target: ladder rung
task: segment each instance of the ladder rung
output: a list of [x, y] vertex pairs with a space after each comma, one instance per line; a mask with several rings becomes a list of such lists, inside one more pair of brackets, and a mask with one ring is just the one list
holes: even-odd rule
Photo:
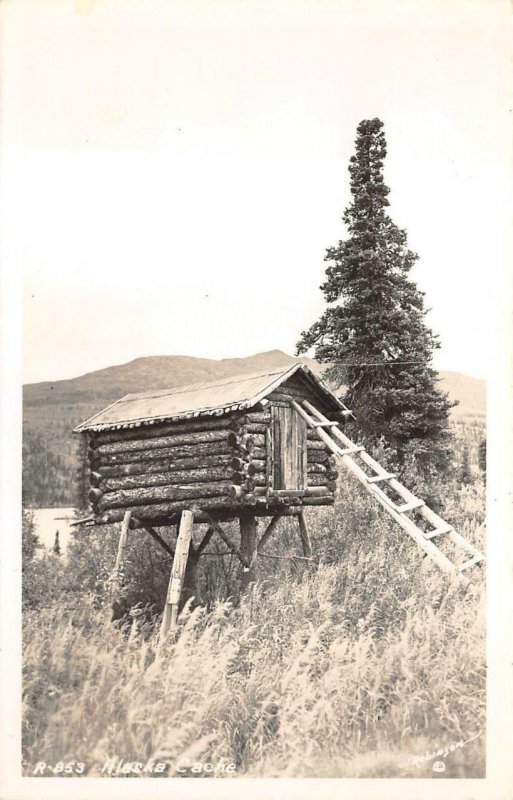
[[404, 513], [421, 507], [425, 505], [424, 501], [420, 499], [415, 499], [415, 500], [400, 506], [395, 506], [395, 510], [399, 513]]
[[454, 530], [453, 526], [447, 524], [429, 532], [425, 533], [425, 539], [431, 539], [437, 536], [446, 534], [451, 532]]
[[484, 560], [484, 555], [480, 554], [458, 566], [459, 573], [467, 569], [474, 565], [478, 564]]
[[398, 476], [395, 474], [389, 473], [385, 473], [383, 474], [370, 477], [367, 477], [367, 482], [370, 483], [376, 483], [382, 481], [387, 481], [391, 479], [395, 478]]
[[321, 428], [337, 426], [339, 424], [335, 421], [318, 421], [314, 419], [312, 419], [315, 428]]
[[355, 446], [355, 447], [343, 449], [339, 449], [338, 455], [347, 455], [364, 451], [366, 449], [362, 446]]

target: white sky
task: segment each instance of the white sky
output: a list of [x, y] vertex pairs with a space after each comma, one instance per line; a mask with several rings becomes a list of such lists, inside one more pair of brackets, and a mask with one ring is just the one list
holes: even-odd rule
[[371, 1], [253, 2], [127, 0], [8, 0], [2, 4], [2, 160], [4, 224], [8, 229], [4, 270], [13, 278], [19, 264], [24, 274], [24, 381], [66, 378], [145, 355], [180, 354], [216, 358], [243, 356], [276, 347], [292, 353], [299, 334], [323, 312], [324, 250], [344, 236], [341, 215], [349, 199], [347, 167], [359, 120], [376, 116], [383, 118], [389, 147], [386, 169], [393, 219], [408, 231], [410, 246], [422, 256], [413, 273], [432, 311], [429, 321], [443, 341], [435, 365], [485, 378], [488, 365], [489, 296], [494, 274], [502, 268], [508, 214], [511, 100], [508, 57], [510, 30], [508, 2]]

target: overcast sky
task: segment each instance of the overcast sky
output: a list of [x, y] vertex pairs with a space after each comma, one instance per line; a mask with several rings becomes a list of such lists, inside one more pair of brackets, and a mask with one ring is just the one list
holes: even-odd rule
[[413, 273], [432, 311], [428, 320], [443, 342], [435, 366], [485, 378], [487, 371], [489, 290], [496, 270], [503, 268], [510, 153], [508, 49], [510, 26], [508, 2], [430, 2], [296, 1], [268, 2], [84, 0], [8, 0], [3, 3], [3, 192], [9, 229], [8, 254], [23, 267], [24, 381], [67, 378], [144, 355], [179, 354], [213, 358], [236, 357], [276, 348], [292, 353], [300, 333], [322, 313], [323, 252], [345, 235], [340, 216], [349, 199], [347, 168], [359, 120], [377, 116], [384, 120], [388, 145], [386, 168], [393, 220], [408, 231], [410, 246], [421, 255]]

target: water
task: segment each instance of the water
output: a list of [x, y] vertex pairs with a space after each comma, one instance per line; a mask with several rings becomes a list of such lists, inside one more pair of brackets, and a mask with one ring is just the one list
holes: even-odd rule
[[75, 508], [39, 508], [37, 509], [31, 509], [35, 527], [35, 532], [39, 539], [45, 550], [52, 550], [55, 540], [55, 535], [58, 530], [59, 533], [59, 542], [61, 550], [61, 554], [65, 556], [71, 533], [70, 523], [75, 518]]

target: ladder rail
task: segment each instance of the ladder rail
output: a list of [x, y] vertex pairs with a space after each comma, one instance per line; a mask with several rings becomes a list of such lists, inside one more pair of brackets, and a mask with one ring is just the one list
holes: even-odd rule
[[[454, 544], [463, 548], [473, 556], [478, 557], [483, 555], [479, 549], [475, 547], [472, 543], [456, 531], [454, 530], [447, 534], [450, 541]], [[418, 508], [418, 513], [430, 524], [435, 528], [443, 527], [447, 524], [446, 521], [426, 505]], [[388, 482], [391, 488], [408, 503], [414, 503], [418, 498], [394, 477]], [[362, 461], [378, 473], [382, 471], [383, 467], [364, 450], [359, 454]], [[354, 443], [337, 426], [330, 429], [333, 435], [347, 447], [354, 446]], [[321, 421], [328, 419], [307, 400], [303, 400], [302, 404], [310, 413], [315, 415]]]
[[[463, 586], [467, 586], [470, 582], [461, 572], [459, 566], [453, 563], [410, 518], [404, 516], [408, 511], [399, 512], [394, 502], [386, 494], [367, 474], [354, 460], [352, 455], [346, 451], [350, 450], [379, 475], [383, 474], [383, 467], [364, 450], [355, 450], [356, 444], [336, 426], [329, 426], [331, 436], [326, 432], [323, 425], [316, 425], [317, 421], [323, 423], [330, 421], [307, 400], [302, 401], [301, 405], [293, 400], [292, 405], [308, 425], [336, 456], [342, 461], [344, 465], [387, 512], [416, 542], [419, 546], [440, 568], [456, 577]], [[392, 489], [409, 505], [414, 509], [435, 528], [451, 527], [437, 514], [424, 504], [416, 505], [422, 501], [397, 480], [395, 476], [391, 476], [387, 481]], [[484, 555], [470, 542], [457, 532], [452, 529], [445, 534], [454, 544], [471, 553], [476, 564], [485, 559]], [[336, 438], [344, 445], [343, 449], [332, 437]]]

